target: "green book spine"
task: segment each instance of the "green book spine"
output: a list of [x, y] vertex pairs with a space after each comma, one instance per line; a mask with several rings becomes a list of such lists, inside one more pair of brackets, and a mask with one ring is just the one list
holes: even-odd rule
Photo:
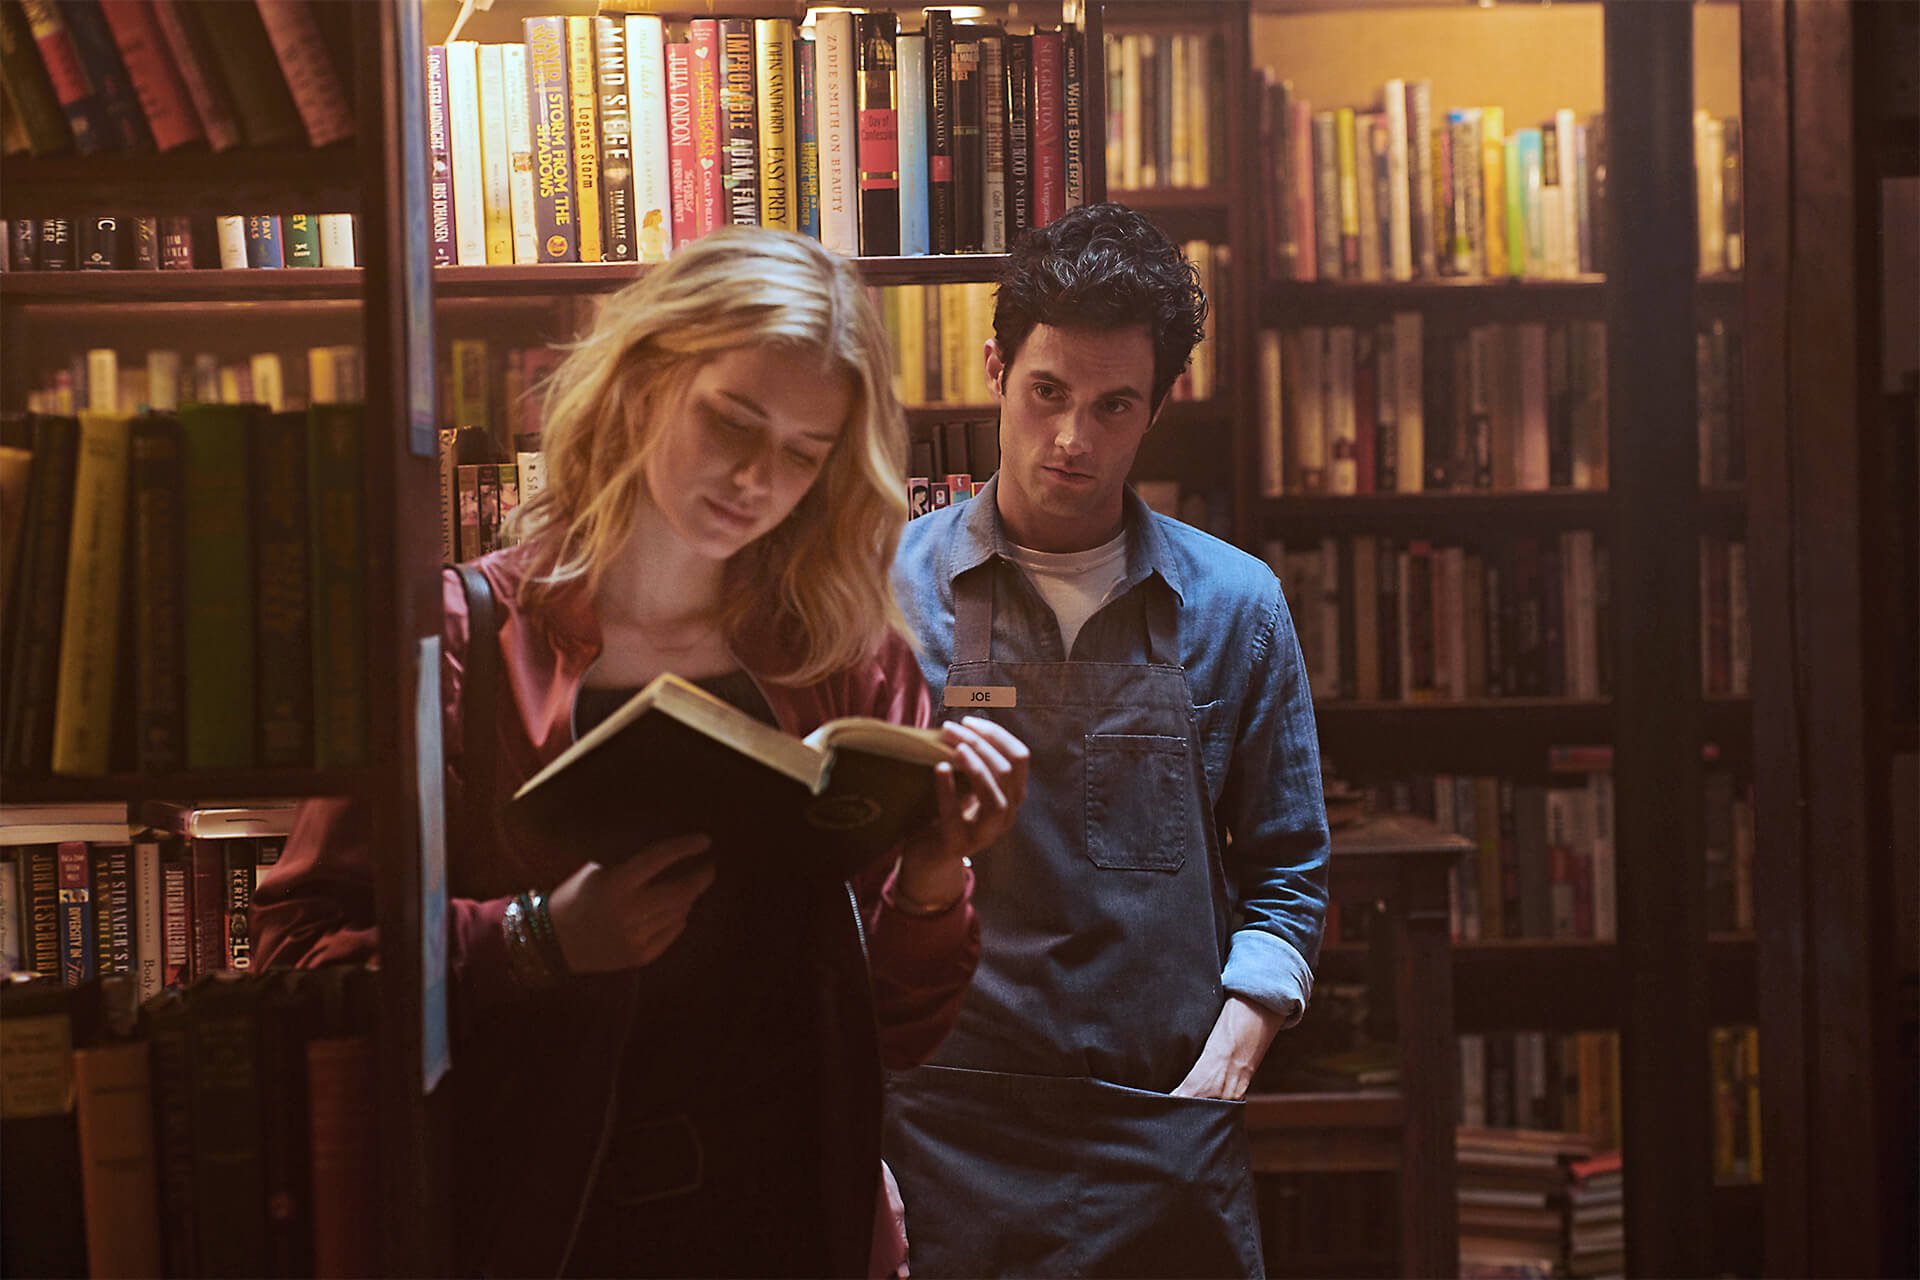
[[33, 154], [42, 155], [66, 149], [72, 138], [65, 117], [37, 51], [26, 16], [17, 3], [0, 3], [0, 81], [4, 82], [8, 101], [16, 110]]
[[247, 436], [254, 410], [241, 405], [195, 404], [179, 412], [184, 447], [186, 723], [187, 764], [191, 768], [245, 768], [253, 764], [254, 702], [253, 587], [247, 485]]
[[290, 268], [299, 267], [316, 267], [321, 266], [317, 215], [295, 212], [284, 219], [283, 244], [285, 265]]
[[1516, 143], [1510, 143], [1504, 148], [1506, 238], [1508, 274], [1515, 277], [1527, 276], [1537, 264], [1529, 265], [1527, 220], [1525, 210], [1526, 195], [1522, 165], [1521, 148]]
[[309, 408], [308, 435], [309, 510], [312, 532], [312, 602], [315, 741], [313, 762], [321, 768], [356, 765], [363, 759], [365, 735], [364, 487], [362, 469], [362, 410], [359, 404], [322, 404]]

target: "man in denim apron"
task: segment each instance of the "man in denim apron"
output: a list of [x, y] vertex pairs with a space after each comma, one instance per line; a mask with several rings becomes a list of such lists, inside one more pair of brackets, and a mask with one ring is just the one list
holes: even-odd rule
[[1134, 211], [1103, 204], [1075, 210], [1022, 238], [1002, 278], [985, 362], [1001, 411], [1001, 470], [979, 497], [908, 524], [895, 576], [929, 682], [950, 716], [979, 715], [1009, 728], [1032, 749], [1028, 798], [1013, 832], [976, 861], [975, 903], [983, 928], [982, 962], [955, 1029], [931, 1064], [890, 1081], [886, 1153], [902, 1187], [914, 1275], [1257, 1275], [1263, 1271], [1240, 1099], [1274, 1035], [1303, 1013], [1325, 912], [1328, 839], [1310, 694], [1292, 624], [1273, 573], [1257, 559], [1147, 508], [1124, 483], [1138, 448], [1200, 336], [1206, 303], [1193, 270], [1159, 231]]

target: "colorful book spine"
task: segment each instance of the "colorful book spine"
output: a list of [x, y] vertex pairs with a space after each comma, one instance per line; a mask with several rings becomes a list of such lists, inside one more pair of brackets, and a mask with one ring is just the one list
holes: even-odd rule
[[319, 267], [320, 261], [318, 218], [314, 214], [294, 213], [285, 216], [283, 227], [283, 245], [285, 265], [290, 268], [303, 267]]
[[19, 0], [33, 40], [52, 89], [62, 109], [77, 152], [84, 156], [118, 143], [117, 134], [106, 119], [105, 111], [80, 60], [65, 22], [52, 0]]
[[352, 107], [338, 74], [331, 63], [324, 39], [307, 0], [256, 0], [257, 9], [310, 143], [317, 148], [352, 139], [355, 131]]
[[133, 974], [134, 968], [132, 850], [128, 843], [96, 843], [90, 847], [98, 970], [101, 974]]
[[699, 19], [690, 24], [692, 111], [695, 152], [697, 158], [695, 235], [702, 236], [729, 222], [725, 177], [727, 158], [727, 124], [723, 87], [722, 54], [717, 19]]
[[[1064, 183], [1064, 208], [1074, 208], [1086, 203], [1086, 130], [1085, 121], [1086, 99], [1085, 91], [1086, 67], [1085, 33], [1078, 25], [1067, 24], [1061, 32], [1062, 64], [1062, 132]], [[1197, 148], [1197, 158], [1205, 158], [1205, 131], [1202, 125], [1202, 145]], [[1201, 50], [1201, 42], [1195, 38], [1191, 44], [1197, 53]], [[1204, 103], [1205, 98], [1198, 96], [1196, 83], [1196, 99]]]
[[668, 128], [666, 37], [664, 22], [652, 15], [627, 15], [626, 34], [631, 90], [631, 117], [636, 255], [640, 262], [657, 263], [665, 261], [676, 244], [673, 184]]
[[603, 199], [603, 258], [609, 262], [630, 262], [635, 260], [634, 154], [631, 121], [635, 77], [629, 76], [630, 52], [627, 46], [627, 25], [622, 18], [601, 16], [594, 19], [598, 92], [600, 180]]
[[66, 149], [73, 141], [62, 107], [35, 46], [34, 35], [23, 10], [16, 4], [0, 4], [0, 71], [11, 105], [16, 108], [33, 154], [45, 155]]
[[150, 0], [154, 18], [210, 148], [216, 152], [239, 146], [243, 137], [231, 96], [219, 76], [213, 54], [184, 0]]
[[718, 23], [724, 132], [724, 184], [726, 192], [726, 221], [732, 225], [758, 225], [760, 217], [758, 116], [754, 62], [753, 19], [722, 19]]
[[512, 265], [514, 258], [511, 194], [511, 161], [507, 137], [507, 95], [502, 44], [485, 44], [477, 47], [480, 158], [485, 262], [491, 265]]
[[529, 94], [532, 116], [536, 209], [541, 263], [580, 261], [574, 191], [572, 137], [568, 103], [568, 58], [564, 19], [543, 17], [524, 19], [528, 53]]
[[793, 83], [791, 60], [793, 25], [788, 19], [754, 19], [760, 206], [760, 224], [787, 231], [795, 229]]
[[816, 240], [820, 238], [820, 156], [819, 147], [816, 66], [817, 45], [810, 39], [799, 39], [794, 44], [797, 174], [796, 230]]
[[278, 269], [286, 266], [283, 244], [281, 221], [279, 215], [258, 214], [245, 217], [245, 265], [250, 268]]
[[428, 49], [427, 72], [428, 153], [428, 216], [432, 266], [453, 265], [456, 261], [447, 50], [445, 46], [435, 45]]
[[676, 41], [666, 46], [668, 143], [670, 171], [671, 233], [673, 244], [685, 244], [697, 237], [701, 175], [694, 119], [693, 53], [690, 41]]
[[816, 84], [820, 162], [821, 241], [825, 247], [848, 257], [860, 253], [857, 153], [856, 76], [858, 61], [854, 14], [840, 10], [824, 12], [816, 19]]
[[487, 265], [488, 237], [477, 45], [471, 41], [454, 41], [446, 44], [448, 121], [456, 263], [463, 266]]
[[[929, 193], [930, 177], [928, 96], [927, 89], [929, 36], [902, 32], [897, 41], [900, 100], [900, 130], [899, 147], [901, 182], [900, 207], [902, 256], [926, 255], [933, 250]], [[952, 191], [950, 179], [935, 197], [946, 200], [950, 220]], [[934, 16], [943, 11], [930, 10], [928, 25], [932, 26]], [[946, 168], [951, 175], [951, 156]]]
[[900, 205], [895, 46], [896, 18], [892, 13], [863, 12], [856, 15], [859, 205], [860, 253], [869, 256], [896, 256], [900, 250]]
[[121, 147], [138, 151], [150, 150], [154, 143], [136, 96], [99, 6], [99, 0], [62, 0], [60, 7], [72, 44]]
[[506, 124], [506, 138], [509, 157], [509, 199], [513, 240], [512, 262], [523, 265], [539, 262], [540, 243], [537, 211], [533, 130], [529, 104], [527, 50], [523, 43], [503, 46], [502, 59]]
[[100, 11], [109, 28], [158, 149], [169, 150], [204, 140], [205, 136], [179, 74], [169, 56], [152, 8], [138, 0], [100, 0]]
[[603, 213], [597, 117], [598, 113], [592, 17], [570, 17], [566, 19], [567, 75], [573, 157], [573, 176], [580, 262], [604, 261]]
[[113, 733], [124, 562], [130, 439], [130, 420], [112, 413], [88, 412], [79, 415], [80, 437], [63, 614], [51, 760], [53, 773], [70, 776], [104, 776], [108, 771]]
[[92, 978], [97, 970], [96, 923], [92, 908], [88, 845], [83, 842], [65, 842], [57, 847], [60, 967], [61, 981], [73, 987]]

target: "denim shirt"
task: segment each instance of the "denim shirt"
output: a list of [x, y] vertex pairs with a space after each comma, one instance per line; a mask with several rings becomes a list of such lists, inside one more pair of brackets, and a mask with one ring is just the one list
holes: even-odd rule
[[1267, 565], [1222, 541], [1151, 510], [1130, 488], [1125, 492], [1126, 576], [1064, 654], [1056, 618], [1016, 565], [997, 510], [997, 479], [975, 498], [908, 522], [895, 565], [894, 584], [908, 623], [921, 643], [920, 662], [937, 701], [954, 654], [956, 578], [969, 572], [996, 573], [992, 654], [1006, 661], [1139, 663], [1147, 661], [1147, 592], [1170, 592], [1177, 606], [1178, 638], [1205, 765], [1209, 807], [1221, 837], [1234, 928], [1222, 986], [1296, 1023], [1310, 996], [1325, 914], [1330, 845], [1311, 696], [1298, 641], [1277, 580]]

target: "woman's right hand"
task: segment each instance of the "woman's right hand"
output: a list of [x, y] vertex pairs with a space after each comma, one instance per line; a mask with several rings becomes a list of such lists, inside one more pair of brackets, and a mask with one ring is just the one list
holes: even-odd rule
[[683, 932], [692, 905], [713, 882], [715, 871], [712, 859], [703, 857], [711, 842], [705, 835], [690, 835], [653, 843], [623, 863], [611, 867], [589, 861], [547, 896], [548, 909], [559, 944], [571, 972], [582, 974], [635, 968], [656, 960]]

